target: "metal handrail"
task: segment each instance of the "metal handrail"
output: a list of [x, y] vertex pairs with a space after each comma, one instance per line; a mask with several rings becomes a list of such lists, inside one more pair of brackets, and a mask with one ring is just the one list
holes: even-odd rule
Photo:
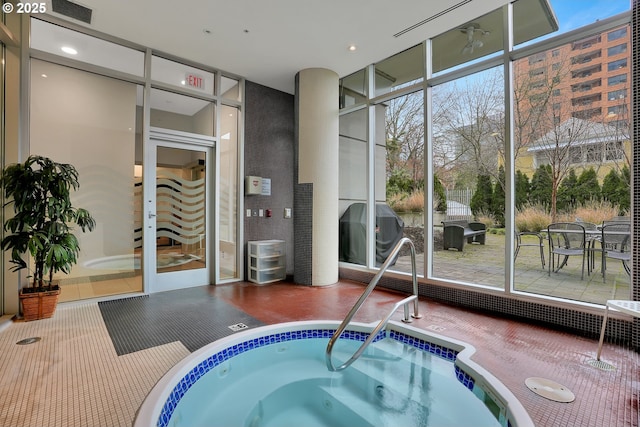
[[[360, 356], [377, 335], [386, 325], [393, 314], [401, 305], [404, 305], [404, 317], [403, 321], [406, 323], [412, 322], [411, 317], [416, 318], [422, 317], [419, 313], [417, 277], [416, 273], [415, 250], [414, 244], [407, 238], [402, 238], [393, 249], [379, 270], [356, 303], [349, 312], [330, 339], [326, 351], [326, 363], [329, 370], [334, 372], [343, 370], [349, 366], [360, 357]], [[351, 321], [366, 299], [371, 293], [381, 278], [388, 268], [394, 261], [401, 248], [407, 243], [409, 244], [411, 257], [412, 273], [413, 295], [407, 297], [396, 303], [391, 311], [380, 322], [350, 359], [342, 365], [336, 368], [331, 359], [331, 353], [334, 345]], [[410, 317], [408, 303], [414, 300], [414, 312]]]

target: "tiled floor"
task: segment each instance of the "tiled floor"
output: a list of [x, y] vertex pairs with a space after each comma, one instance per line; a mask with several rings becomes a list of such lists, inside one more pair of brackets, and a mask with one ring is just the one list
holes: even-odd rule
[[[177, 341], [118, 356], [96, 302], [62, 304], [52, 319], [33, 322], [9, 324], [0, 334], [0, 426], [129, 426], [139, 405], [153, 385], [168, 369], [189, 352], [183, 344]], [[420, 307], [424, 317], [413, 322], [413, 326], [439, 331], [440, 334], [468, 342], [476, 348], [475, 360], [495, 375], [519, 398], [538, 426], [598, 426], [607, 427], [638, 426], [639, 356], [634, 351], [605, 343], [603, 359], [617, 367], [614, 371], [598, 370], [585, 363], [595, 355], [597, 341], [559, 331], [453, 307], [428, 300], [421, 300]], [[283, 283], [260, 286], [244, 283], [202, 288], [204, 292], [241, 310], [262, 323], [317, 319], [342, 319], [363, 290], [362, 284], [343, 282], [338, 285], [322, 288], [312, 288]], [[557, 403], [534, 394], [524, 385], [525, 378], [538, 376], [551, 379], [568, 387], [577, 396], [573, 403]], [[377, 320], [398, 298], [397, 294], [376, 290], [354, 319], [365, 322]], [[42, 337], [41, 341], [26, 346], [16, 345], [17, 341], [32, 336]], [[178, 323], [169, 318], [166, 327]], [[199, 304], [208, 304], [207, 298], [201, 298]], [[399, 311], [393, 318], [402, 318]]]

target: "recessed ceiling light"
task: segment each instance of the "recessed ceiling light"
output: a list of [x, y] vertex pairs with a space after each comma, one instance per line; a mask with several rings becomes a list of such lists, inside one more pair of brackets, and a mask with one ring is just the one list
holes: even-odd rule
[[60, 49], [64, 52], [71, 55], [75, 55], [78, 53], [77, 50], [71, 47], [67, 46], [64, 46]]
[[41, 77], [45, 78], [49, 77], [45, 74], [41, 74]]
[[212, 31], [208, 29], [204, 28], [206, 29], [203, 29], [203, 33], [207, 35], [211, 35], [212, 33]]
[[183, 80], [181, 81], [181, 85], [184, 85], [182, 86], [186, 85], [186, 81], [184, 80]]
[[357, 49], [356, 45], [353, 44], [348, 46], [348, 50], [353, 52], [354, 51], [358, 50]]

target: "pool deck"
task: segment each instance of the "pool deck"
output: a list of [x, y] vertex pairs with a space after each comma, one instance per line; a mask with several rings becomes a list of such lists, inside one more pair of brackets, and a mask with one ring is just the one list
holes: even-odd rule
[[[60, 304], [54, 318], [35, 322], [6, 322], [0, 325], [0, 425], [20, 427], [41, 426], [130, 426], [139, 405], [158, 379], [189, 351], [181, 341], [171, 341], [118, 356], [97, 301]], [[537, 426], [638, 426], [639, 391], [638, 370], [640, 359], [635, 351], [605, 342], [602, 359], [617, 368], [611, 371], [599, 370], [586, 363], [595, 356], [598, 341], [556, 330], [421, 299], [420, 309], [424, 317], [413, 322], [413, 326], [466, 342], [474, 346], [477, 353], [471, 358], [490, 371], [511, 390], [527, 409]], [[202, 293], [235, 309], [224, 313], [245, 313], [260, 323], [268, 324], [300, 320], [342, 320], [364, 289], [361, 284], [345, 281], [320, 289], [287, 283], [277, 283], [261, 286], [246, 282], [201, 288]], [[577, 399], [571, 403], [558, 403], [534, 394], [524, 385], [528, 377], [544, 377], [562, 384], [574, 393]], [[370, 322], [378, 320], [400, 296], [395, 293], [381, 290], [374, 292], [356, 316], [355, 321]], [[176, 320], [184, 315], [177, 311], [161, 318], [150, 317], [148, 329], [160, 334], [179, 326], [185, 336], [193, 331]], [[193, 292], [185, 292], [182, 299], [179, 291], [174, 295], [182, 301], [181, 311], [190, 304], [200, 309], [211, 302]], [[236, 314], [218, 314], [223, 325], [237, 323]], [[28, 345], [15, 345], [18, 341], [29, 337], [42, 337], [39, 342]], [[392, 318], [398, 321], [402, 316], [401, 309]]]

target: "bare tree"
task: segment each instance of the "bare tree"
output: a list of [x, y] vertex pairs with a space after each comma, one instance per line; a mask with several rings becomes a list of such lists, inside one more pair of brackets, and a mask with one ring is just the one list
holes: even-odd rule
[[502, 68], [493, 68], [434, 88], [434, 154], [439, 153], [449, 161], [442, 163], [457, 171], [458, 181], [466, 181], [468, 185], [472, 185], [479, 174], [488, 175], [497, 180], [500, 157], [504, 152], [504, 89]]
[[392, 99], [388, 103], [385, 111], [386, 149], [387, 147], [386, 168], [388, 177], [395, 169], [402, 169], [408, 172], [414, 182], [423, 181], [424, 141], [425, 132], [424, 121], [423, 96], [421, 91], [411, 94]]
[[[551, 168], [552, 189], [550, 210], [554, 220], [557, 213], [557, 197], [559, 186], [572, 167], [589, 164], [597, 168], [607, 159], [607, 150], [619, 146], [616, 142], [620, 136], [611, 134], [628, 132], [628, 126], [610, 126], [611, 116], [602, 111], [602, 94], [599, 90], [602, 84], [602, 77], [597, 76], [603, 66], [599, 63], [592, 63], [591, 50], [586, 54], [573, 53], [573, 45], [566, 45], [552, 51], [547, 51], [516, 61], [514, 65], [515, 152], [517, 158], [528, 151], [534, 153], [535, 158], [534, 165], [548, 164]], [[628, 109], [620, 104], [620, 113]]]
[[[631, 140], [630, 123], [631, 123], [629, 98], [630, 88], [625, 84], [614, 91], [610, 91], [607, 95], [610, 104], [606, 112], [604, 110], [601, 120], [604, 132], [602, 136], [602, 160], [610, 166], [614, 166], [619, 174], [625, 166], [630, 170], [631, 164], [630, 150], [625, 149], [625, 143], [628, 144]], [[609, 162], [614, 159], [613, 163]]]

